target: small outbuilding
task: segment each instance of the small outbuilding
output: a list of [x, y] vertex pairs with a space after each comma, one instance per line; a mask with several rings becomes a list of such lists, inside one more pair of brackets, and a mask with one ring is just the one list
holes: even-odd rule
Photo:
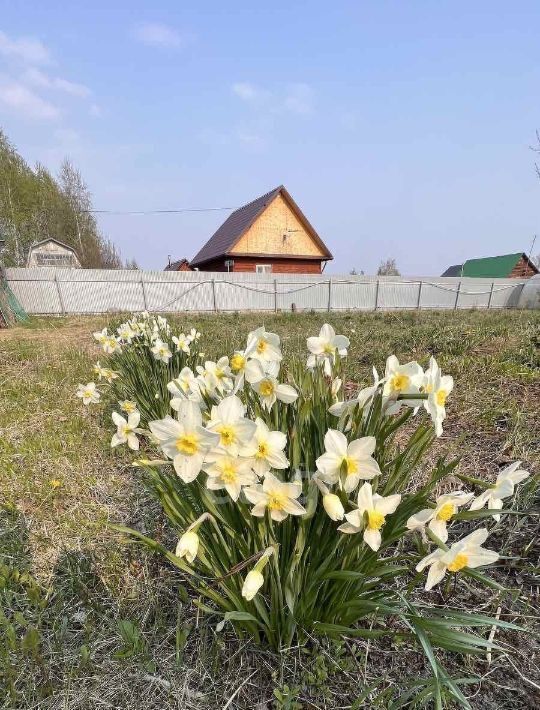
[[168, 265], [163, 269], [166, 271], [190, 271], [192, 270], [188, 259], [184, 258], [175, 261], [171, 261], [170, 256]]
[[70, 246], [54, 238], [48, 238], [31, 245], [27, 259], [27, 267], [46, 267], [69, 268], [81, 268], [81, 266], [76, 251]]
[[499, 256], [473, 259], [468, 260], [460, 265], [450, 266], [441, 276], [445, 277], [508, 278], [529, 278], [539, 273], [539, 270], [523, 251], [518, 253], [508, 254]]

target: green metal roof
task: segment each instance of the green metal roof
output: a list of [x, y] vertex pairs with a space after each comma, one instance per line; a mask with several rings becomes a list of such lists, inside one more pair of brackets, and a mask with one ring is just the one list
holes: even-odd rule
[[523, 251], [518, 253], [510, 254], [500, 256], [467, 260], [463, 265], [461, 276], [468, 277], [504, 278], [509, 276], [512, 270], [523, 255]]

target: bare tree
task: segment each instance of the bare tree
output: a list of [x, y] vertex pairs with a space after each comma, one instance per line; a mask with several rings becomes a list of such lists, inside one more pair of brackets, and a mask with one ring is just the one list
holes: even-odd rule
[[385, 260], [381, 261], [377, 273], [378, 276], [399, 276], [401, 275], [397, 267], [395, 258], [388, 258]]

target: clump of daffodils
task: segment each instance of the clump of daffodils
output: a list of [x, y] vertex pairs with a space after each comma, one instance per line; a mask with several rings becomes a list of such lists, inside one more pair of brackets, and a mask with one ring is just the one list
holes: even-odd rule
[[[454, 383], [452, 377], [443, 373], [433, 357], [425, 371], [417, 361], [402, 363], [392, 354], [387, 360], [382, 378], [373, 368], [373, 382], [359, 387], [354, 398], [342, 400], [349, 340], [327, 324], [307, 341], [307, 358], [286, 362], [278, 335], [261, 327], [249, 333], [243, 346], [212, 361], [200, 358], [198, 330], [177, 333], [165, 319], [144, 314], [121, 325], [114, 334], [104, 330], [93, 335], [110, 359], [94, 371], [111, 387], [121, 410], [112, 412], [116, 429], [111, 446], [145, 447], [153, 453], [137, 463], [146, 470], [147, 481], [178, 535], [178, 547], [166, 556], [189, 576], [196, 591], [215, 611], [255, 636], [280, 648], [305, 630], [327, 634], [358, 633], [358, 624], [384, 625], [383, 616], [399, 617], [407, 625], [412, 602], [402, 603], [416, 575], [428, 570], [424, 583], [427, 592], [451, 575], [479, 576], [478, 568], [496, 563], [499, 553], [483, 546], [488, 536], [487, 528], [464, 531], [463, 521], [486, 520], [490, 513], [498, 520], [516, 485], [530, 475], [514, 463], [479, 494], [458, 488], [435, 496], [436, 488], [455, 466], [439, 462], [424, 484], [411, 490], [411, 475], [435, 438], [441, 435]], [[95, 384], [81, 385], [78, 394], [86, 404], [100, 398]]]
[[[109, 389], [120, 408], [119, 415], [139, 413], [141, 423], [146, 424], [170, 411], [169, 389], [181, 385], [188, 372], [194, 378], [193, 371], [199, 362], [200, 357], [199, 342], [201, 334], [195, 327], [184, 331], [173, 329], [166, 318], [144, 312], [113, 328], [106, 327], [92, 335], [104, 353], [93, 367], [96, 382], [84, 386], [85, 396], [81, 394], [83, 386], [79, 387], [78, 396], [82, 397], [85, 404], [94, 404], [100, 401], [101, 394]], [[134, 440], [133, 435], [129, 440], [115, 441], [114, 446], [124, 442], [133, 449]], [[107, 363], [102, 365], [103, 356], [107, 358]], [[177, 385], [171, 382], [178, 377]], [[90, 396], [92, 387], [95, 392]]]

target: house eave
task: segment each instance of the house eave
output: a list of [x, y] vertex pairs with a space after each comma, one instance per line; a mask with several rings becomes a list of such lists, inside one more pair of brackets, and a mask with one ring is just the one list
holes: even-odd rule
[[190, 262], [190, 266], [197, 267], [208, 263], [225, 259], [245, 258], [256, 259], [293, 260], [326, 261], [333, 260], [333, 255], [310, 255], [284, 254], [280, 253], [276, 254], [268, 253], [255, 253], [245, 252], [239, 253], [233, 252], [229, 252], [215, 257], [195, 262], [195, 261]]

